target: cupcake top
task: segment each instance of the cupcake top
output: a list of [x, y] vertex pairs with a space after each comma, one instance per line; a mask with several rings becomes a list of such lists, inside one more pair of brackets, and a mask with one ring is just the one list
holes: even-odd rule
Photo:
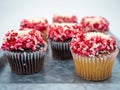
[[117, 49], [117, 43], [114, 38], [108, 35], [106, 35], [102, 33], [98, 32], [94, 32], [84, 33], [80, 32], [82, 33], [77, 34], [72, 40], [70, 44], [70, 47], [72, 51], [73, 52], [78, 55], [90, 57], [97, 56], [101, 54], [109, 54]]
[[20, 30], [23, 30], [25, 28], [33, 29], [41, 31], [46, 30], [48, 26], [48, 22], [47, 19], [43, 18], [30, 18], [28, 19], [23, 19], [21, 22], [20, 26], [21, 26]]
[[48, 29], [48, 37], [53, 40], [59, 42], [64, 42], [72, 38], [72, 37], [75, 33], [76, 32], [80, 31], [81, 27], [80, 25], [73, 23], [54, 23], [50, 25]]
[[65, 15], [59, 14], [55, 14], [53, 17], [53, 22], [60, 23], [77, 23], [77, 16], [73, 15]]
[[25, 31], [18, 31], [12, 30], [7, 32], [6, 34], [1, 48], [4, 50], [13, 51], [19, 50], [17, 51], [32, 50], [33, 51], [37, 49], [42, 45], [44, 44], [44, 40], [43, 40], [41, 32], [40, 32], [36, 30], [29, 29]]
[[83, 25], [85, 31], [90, 32], [100, 32], [104, 33], [109, 31], [109, 27], [107, 26], [109, 26], [109, 22], [103, 17], [98, 16], [94, 17], [96, 16], [88, 16], [84, 17], [81, 21], [82, 26]]

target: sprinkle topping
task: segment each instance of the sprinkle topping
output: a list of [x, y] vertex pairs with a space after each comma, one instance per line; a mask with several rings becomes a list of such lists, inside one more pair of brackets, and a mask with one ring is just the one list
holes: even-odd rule
[[53, 22], [60, 23], [77, 23], [77, 17], [74, 15], [65, 15], [55, 14], [53, 17]]
[[116, 50], [117, 46], [117, 43], [114, 38], [108, 35], [106, 35], [102, 33], [98, 32], [94, 32], [84, 33], [80, 32], [82, 33], [77, 34], [72, 40], [70, 44], [70, 47], [73, 53], [74, 52], [76, 54], [83, 56], [91, 57], [94, 56], [98, 56], [100, 54], [108, 54], [115, 50]]
[[81, 30], [81, 26], [77, 24], [73, 23], [54, 23], [49, 26], [48, 35], [49, 38], [55, 41], [62, 42], [63, 42], [68, 39], [71, 39], [72, 37], [75, 33], [80, 31]]
[[17, 31], [13, 30], [9, 31], [6, 33], [6, 38], [5, 36], [4, 41], [1, 48], [4, 50], [8, 50], [12, 51], [15, 50], [19, 50], [23, 51], [25, 49], [30, 49], [34, 51], [35, 49], [36, 51], [37, 46], [38, 48], [40, 44], [44, 44], [44, 43], [41, 32], [40, 32], [36, 30], [29, 29], [25, 31]]
[[99, 17], [91, 16], [86, 16], [88, 17], [84, 17], [81, 21], [82, 26], [83, 25], [85, 31], [90, 32], [100, 32], [104, 33], [108, 31], [109, 31], [109, 27], [107, 26], [109, 26], [109, 22], [103, 17], [97, 16]]
[[47, 19], [43, 18], [31, 18], [27, 19], [23, 19], [21, 22], [21, 26], [20, 24], [21, 27], [20, 30], [23, 30], [25, 28], [33, 29], [41, 31], [46, 30], [48, 26], [48, 22]]

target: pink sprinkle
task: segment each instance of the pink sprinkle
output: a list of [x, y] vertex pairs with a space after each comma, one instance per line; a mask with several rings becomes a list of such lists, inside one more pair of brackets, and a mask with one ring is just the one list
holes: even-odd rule
[[[113, 37], [109, 36], [109, 38], [105, 38], [101, 36], [99, 36], [99, 33], [94, 33], [94, 36], [90, 37], [92, 38], [86, 39], [86, 37], [87, 37], [85, 32], [82, 33], [78, 34], [72, 39], [72, 40], [70, 44], [70, 47], [72, 51], [76, 54], [83, 56], [97, 56], [98, 54], [105, 53], [107, 54], [115, 50], [116, 50], [117, 46], [117, 43]], [[89, 34], [91, 33], [86, 33]]]

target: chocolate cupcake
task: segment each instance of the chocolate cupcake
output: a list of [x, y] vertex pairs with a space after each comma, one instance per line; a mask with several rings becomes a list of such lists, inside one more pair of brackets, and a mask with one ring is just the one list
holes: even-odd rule
[[77, 23], [78, 21], [77, 16], [73, 15], [65, 15], [55, 14], [53, 17], [53, 23]]
[[104, 17], [96, 16], [87, 16], [83, 18], [82, 17], [81, 23], [83, 26], [84, 30], [82, 31], [89, 32], [99, 32], [107, 34], [109, 31], [109, 23]]
[[46, 42], [43, 40], [42, 35], [39, 31], [35, 30], [34, 30], [28, 29], [30, 30], [22, 31], [18, 31], [12, 30], [8, 32], [7, 33], [5, 36], [4, 41], [1, 48], [2, 48], [2, 49], [5, 53], [5, 55], [7, 56], [12, 72], [13, 72], [17, 74], [32, 74], [38, 72], [43, 69], [44, 63], [44, 57], [46, 52], [47, 46]]
[[98, 81], [107, 79], [111, 77], [113, 65], [115, 60], [118, 53], [118, 47], [116, 42], [114, 38], [108, 35], [102, 34], [104, 33], [96, 32], [90, 32], [88, 33], [80, 33], [75, 36], [72, 40], [70, 44], [70, 47], [72, 54], [75, 66], [77, 76], [81, 77], [82, 78], [87, 80]]
[[20, 26], [20, 30], [28, 30], [25, 28], [33, 29], [37, 30], [43, 33], [44, 37], [44, 39], [47, 43], [48, 41], [47, 36], [48, 30], [47, 32], [48, 22], [46, 18], [30, 18], [28, 19], [23, 19], [21, 22]]
[[59, 23], [54, 23], [49, 26], [48, 37], [49, 38], [52, 50], [53, 57], [54, 57], [60, 60], [65, 60], [66, 58], [66, 60], [71, 58], [72, 57], [71, 54], [69, 46], [69, 42], [71, 41], [72, 37], [74, 34], [74, 32], [78, 30], [79, 26], [79, 25], [71, 23], [65, 23], [57, 24]]

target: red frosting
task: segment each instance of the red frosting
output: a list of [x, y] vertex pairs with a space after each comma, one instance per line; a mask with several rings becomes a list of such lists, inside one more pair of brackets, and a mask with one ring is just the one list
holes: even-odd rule
[[109, 26], [109, 22], [103, 17], [98, 16], [100, 17], [90, 16], [88, 16], [84, 17], [81, 21], [82, 26], [83, 25], [85, 31], [92, 32], [96, 31], [94, 32], [100, 32], [104, 33], [109, 31], [109, 27], [107, 26]]
[[21, 25], [19, 26], [21, 26], [20, 30], [23, 30], [25, 28], [33, 29], [41, 31], [46, 30], [48, 26], [48, 22], [47, 19], [43, 18], [33, 18], [29, 19], [24, 19], [21, 21]]
[[82, 33], [77, 34], [72, 40], [70, 44], [70, 47], [72, 51], [73, 52], [78, 55], [91, 57], [92, 56], [98, 56], [100, 54], [107, 54], [111, 53], [111, 52], [116, 50], [117, 46], [117, 44], [114, 38], [108, 35], [102, 34], [104, 33], [96, 32], [84, 33], [80, 32]]
[[76, 32], [78, 32], [82, 30], [82, 29], [81, 25], [80, 25], [73, 23], [65, 23], [57, 24], [59, 23], [54, 23], [50, 25], [48, 29], [48, 37], [53, 40], [55, 41], [62, 42], [66, 41], [67, 39], [71, 39], [74, 34], [76, 34]]
[[77, 23], [77, 17], [74, 15], [68, 16], [56, 14], [56, 15], [53, 16], [53, 22], [60, 23]]
[[41, 32], [40, 32], [36, 30], [33, 30], [29, 29], [31, 30], [22, 31], [18, 31], [12, 30], [7, 32], [6, 37], [5, 36], [4, 41], [1, 48], [4, 50], [8, 50], [11, 51], [15, 50], [19, 50], [23, 51], [25, 49], [29, 49], [33, 50], [33, 51], [37, 49], [37, 46], [38, 48], [40, 44], [44, 44], [44, 43]]

